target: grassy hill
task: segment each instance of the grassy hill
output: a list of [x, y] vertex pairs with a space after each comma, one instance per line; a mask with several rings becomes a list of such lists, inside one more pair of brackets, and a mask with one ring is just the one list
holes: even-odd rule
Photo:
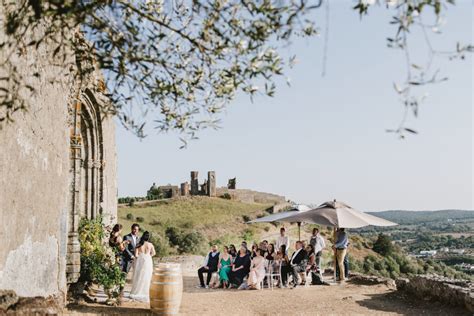
[[267, 210], [273, 205], [256, 203], [246, 203], [218, 198], [200, 197], [190, 197], [159, 201], [145, 205], [138, 205], [131, 207], [120, 207], [118, 211], [118, 222], [124, 225], [127, 232], [132, 223], [138, 222], [143, 230], [148, 230], [157, 238], [156, 243], [162, 244], [162, 254], [173, 253], [173, 246], [167, 248], [166, 232], [171, 230], [175, 230], [184, 235], [194, 232], [197, 238], [201, 240], [201, 246], [197, 249], [199, 253], [205, 251], [209, 242], [220, 244], [240, 243], [241, 239], [252, 240], [258, 235], [270, 231], [273, 225], [267, 224], [257, 226], [245, 224], [245, 222], [258, 217], [268, 215]]

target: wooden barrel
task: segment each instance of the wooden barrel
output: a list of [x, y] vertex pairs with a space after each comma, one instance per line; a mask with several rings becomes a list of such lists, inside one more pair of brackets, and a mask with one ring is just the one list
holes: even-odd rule
[[150, 306], [151, 310], [154, 314], [169, 315], [178, 315], [182, 297], [183, 282], [180, 264], [166, 263], [161, 263], [155, 267], [150, 288]]

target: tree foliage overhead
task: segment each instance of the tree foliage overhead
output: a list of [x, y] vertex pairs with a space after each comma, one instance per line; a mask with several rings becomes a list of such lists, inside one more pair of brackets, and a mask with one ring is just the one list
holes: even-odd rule
[[[29, 1], [10, 2], [6, 23], [6, 31], [9, 36], [9, 41], [2, 43], [2, 49], [15, 47], [27, 33], [44, 29], [40, 38], [23, 45], [38, 45], [42, 42], [52, 42], [57, 47], [53, 53], [59, 55], [65, 46], [81, 52], [81, 56], [95, 60], [105, 75], [113, 106], [110, 110], [127, 126], [142, 136], [144, 123], [134, 119], [154, 111], [156, 127], [161, 131], [177, 130], [193, 136], [195, 131], [210, 126], [215, 127], [218, 121], [218, 115], [239, 90], [252, 95], [259, 92], [272, 96], [275, 90], [274, 77], [282, 74], [291, 61], [285, 62], [276, 49], [286, 44], [295, 36], [310, 36], [316, 33], [313, 23], [304, 17], [308, 12], [321, 4], [317, 1], [303, 0], [275, 1], [267, 0], [213, 0], [136, 1], [122, 0], [76, 1], [69, 0]], [[77, 26], [84, 34], [92, 49], [83, 49], [68, 31]], [[14, 104], [7, 105], [9, 110], [0, 120], [7, 120], [16, 109]]]
[[[315, 23], [309, 14], [315, 9], [321, 7], [323, 0], [80, 0], [3, 0], [1, 20], [5, 37], [0, 36], [0, 124], [11, 121], [14, 112], [28, 108], [29, 95], [37, 91], [18, 71], [15, 59], [30, 47], [38, 47], [44, 43], [49, 44], [51, 57], [57, 60], [66, 60], [69, 52], [75, 52], [80, 66], [82, 60], [94, 62], [104, 74], [111, 104], [102, 111], [116, 115], [121, 122], [140, 136], [144, 135], [144, 123], [153, 120], [158, 131], [180, 131], [186, 139], [193, 138], [199, 129], [219, 126], [219, 115], [239, 91], [252, 96], [257, 93], [273, 96], [275, 92], [275, 77], [283, 75], [294, 59], [284, 60], [280, 52], [293, 38], [317, 34]], [[364, 16], [374, 4], [383, 4], [395, 12], [392, 22], [397, 28], [396, 34], [388, 39], [389, 46], [404, 49], [407, 57], [407, 80], [394, 86], [405, 108], [404, 120], [395, 131], [402, 136], [404, 132], [416, 133], [403, 125], [410, 110], [417, 117], [420, 98], [412, 93], [415, 86], [441, 81], [431, 69], [433, 56], [440, 55], [427, 41], [431, 56], [426, 67], [421, 67], [410, 61], [407, 42], [408, 30], [419, 25], [424, 31], [431, 26], [422, 21], [425, 12], [434, 12], [437, 21], [453, 0], [358, 0], [353, 9]], [[472, 46], [458, 45], [454, 56], [461, 56], [468, 51], [472, 51]], [[79, 81], [88, 69], [79, 69], [77, 76]], [[84, 34], [86, 41], [80, 40], [76, 33]]]

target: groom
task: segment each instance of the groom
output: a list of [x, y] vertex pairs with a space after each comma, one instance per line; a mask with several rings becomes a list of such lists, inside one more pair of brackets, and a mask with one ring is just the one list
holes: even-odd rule
[[131, 227], [131, 233], [125, 236], [124, 240], [127, 244], [122, 254], [122, 271], [128, 273], [132, 265], [133, 261], [135, 258], [135, 249], [138, 244], [140, 241], [140, 239], [138, 235], [139, 234], [140, 226], [136, 223], [134, 223]]

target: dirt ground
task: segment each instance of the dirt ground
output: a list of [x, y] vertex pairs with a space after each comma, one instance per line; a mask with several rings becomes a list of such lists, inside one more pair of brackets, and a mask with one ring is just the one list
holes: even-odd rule
[[[356, 285], [349, 282], [344, 285], [318, 286], [301, 287], [294, 289], [265, 289], [258, 291], [249, 291], [201, 289], [194, 288], [198, 283], [197, 277], [185, 276], [183, 297], [181, 306], [180, 315], [297, 315], [422, 315], [438, 316], [453, 315], [470, 315], [467, 310], [454, 308], [435, 302], [413, 300], [400, 294], [384, 285]], [[148, 304], [134, 302], [127, 299], [121, 307], [108, 307], [101, 304], [85, 304], [70, 306], [67, 315], [151, 315]]]

